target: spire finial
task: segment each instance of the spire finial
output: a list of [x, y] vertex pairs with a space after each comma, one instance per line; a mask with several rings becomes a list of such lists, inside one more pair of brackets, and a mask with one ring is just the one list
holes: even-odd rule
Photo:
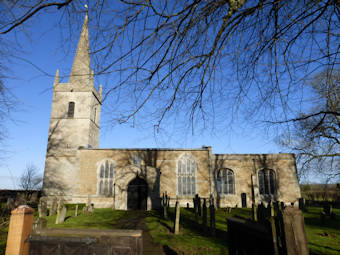
[[55, 77], [54, 82], [54, 88], [58, 83], [59, 85], [59, 68], [58, 70], [57, 68]]
[[81, 86], [86, 86], [90, 85], [91, 78], [90, 59], [89, 34], [88, 31], [88, 14], [86, 13], [84, 20], [84, 21], [77, 48], [74, 60], [72, 67], [69, 83], [75, 84], [76, 83], [80, 85]]

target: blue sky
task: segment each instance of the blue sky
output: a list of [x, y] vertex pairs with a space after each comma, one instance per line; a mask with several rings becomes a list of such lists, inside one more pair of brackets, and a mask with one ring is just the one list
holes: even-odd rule
[[[11, 119], [5, 125], [8, 137], [2, 146], [6, 152], [0, 164], [0, 189], [17, 188], [17, 181], [27, 164], [35, 164], [42, 175], [43, 174], [52, 98], [52, 88], [55, 71], [59, 67], [62, 73], [69, 73], [71, 68], [80, 30], [72, 32], [72, 41], [62, 42], [63, 31], [56, 24], [59, 16], [44, 13], [39, 18], [31, 21], [15, 33], [8, 34], [5, 39], [10, 39], [12, 44], [21, 49], [21, 53], [15, 52], [16, 56], [8, 65], [9, 71], [9, 77], [6, 81], [6, 85], [15, 96], [18, 102], [16, 109], [11, 115]], [[209, 145], [213, 147], [213, 153], [276, 153], [285, 151], [270, 140], [274, 137], [268, 137], [263, 129], [244, 128], [234, 123], [233, 131], [227, 125], [224, 129], [200, 131], [192, 135], [189, 130], [166, 127], [161, 133], [155, 134], [153, 129], [140, 126], [133, 127], [129, 124], [123, 125], [111, 125], [112, 117], [104, 102], [101, 123], [100, 148], [117, 148], [178, 147], [199, 148], [203, 145]], [[96, 86], [102, 81], [97, 78]]]

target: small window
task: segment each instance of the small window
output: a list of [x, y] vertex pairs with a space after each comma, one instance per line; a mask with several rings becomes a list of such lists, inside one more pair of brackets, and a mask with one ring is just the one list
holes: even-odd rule
[[69, 102], [68, 108], [68, 112], [67, 116], [70, 118], [73, 118], [74, 116], [75, 103], [73, 102]]

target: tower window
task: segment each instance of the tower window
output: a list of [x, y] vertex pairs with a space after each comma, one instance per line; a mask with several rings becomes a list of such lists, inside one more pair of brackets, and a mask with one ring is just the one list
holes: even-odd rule
[[67, 115], [69, 118], [73, 118], [74, 116], [75, 103], [73, 102], [69, 102], [68, 108], [68, 112]]

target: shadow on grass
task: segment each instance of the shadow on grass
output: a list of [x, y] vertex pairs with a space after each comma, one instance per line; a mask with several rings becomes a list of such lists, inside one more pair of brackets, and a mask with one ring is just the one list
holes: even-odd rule
[[177, 255], [178, 253], [172, 249], [167, 245], [164, 245], [163, 248], [164, 253], [167, 255]]
[[[199, 223], [196, 222], [194, 212], [192, 208], [183, 208], [182, 210], [181, 208], [180, 222], [180, 226], [186, 229], [187, 229], [195, 234], [207, 237], [209, 237], [219, 244], [228, 247], [228, 232], [225, 231], [217, 228], [215, 230], [215, 236], [212, 236], [211, 233], [209, 225], [209, 216], [207, 219], [207, 226], [202, 225], [202, 217], [199, 217]], [[173, 210], [169, 210], [169, 218], [173, 219], [174, 220], [175, 219], [175, 215]]]

